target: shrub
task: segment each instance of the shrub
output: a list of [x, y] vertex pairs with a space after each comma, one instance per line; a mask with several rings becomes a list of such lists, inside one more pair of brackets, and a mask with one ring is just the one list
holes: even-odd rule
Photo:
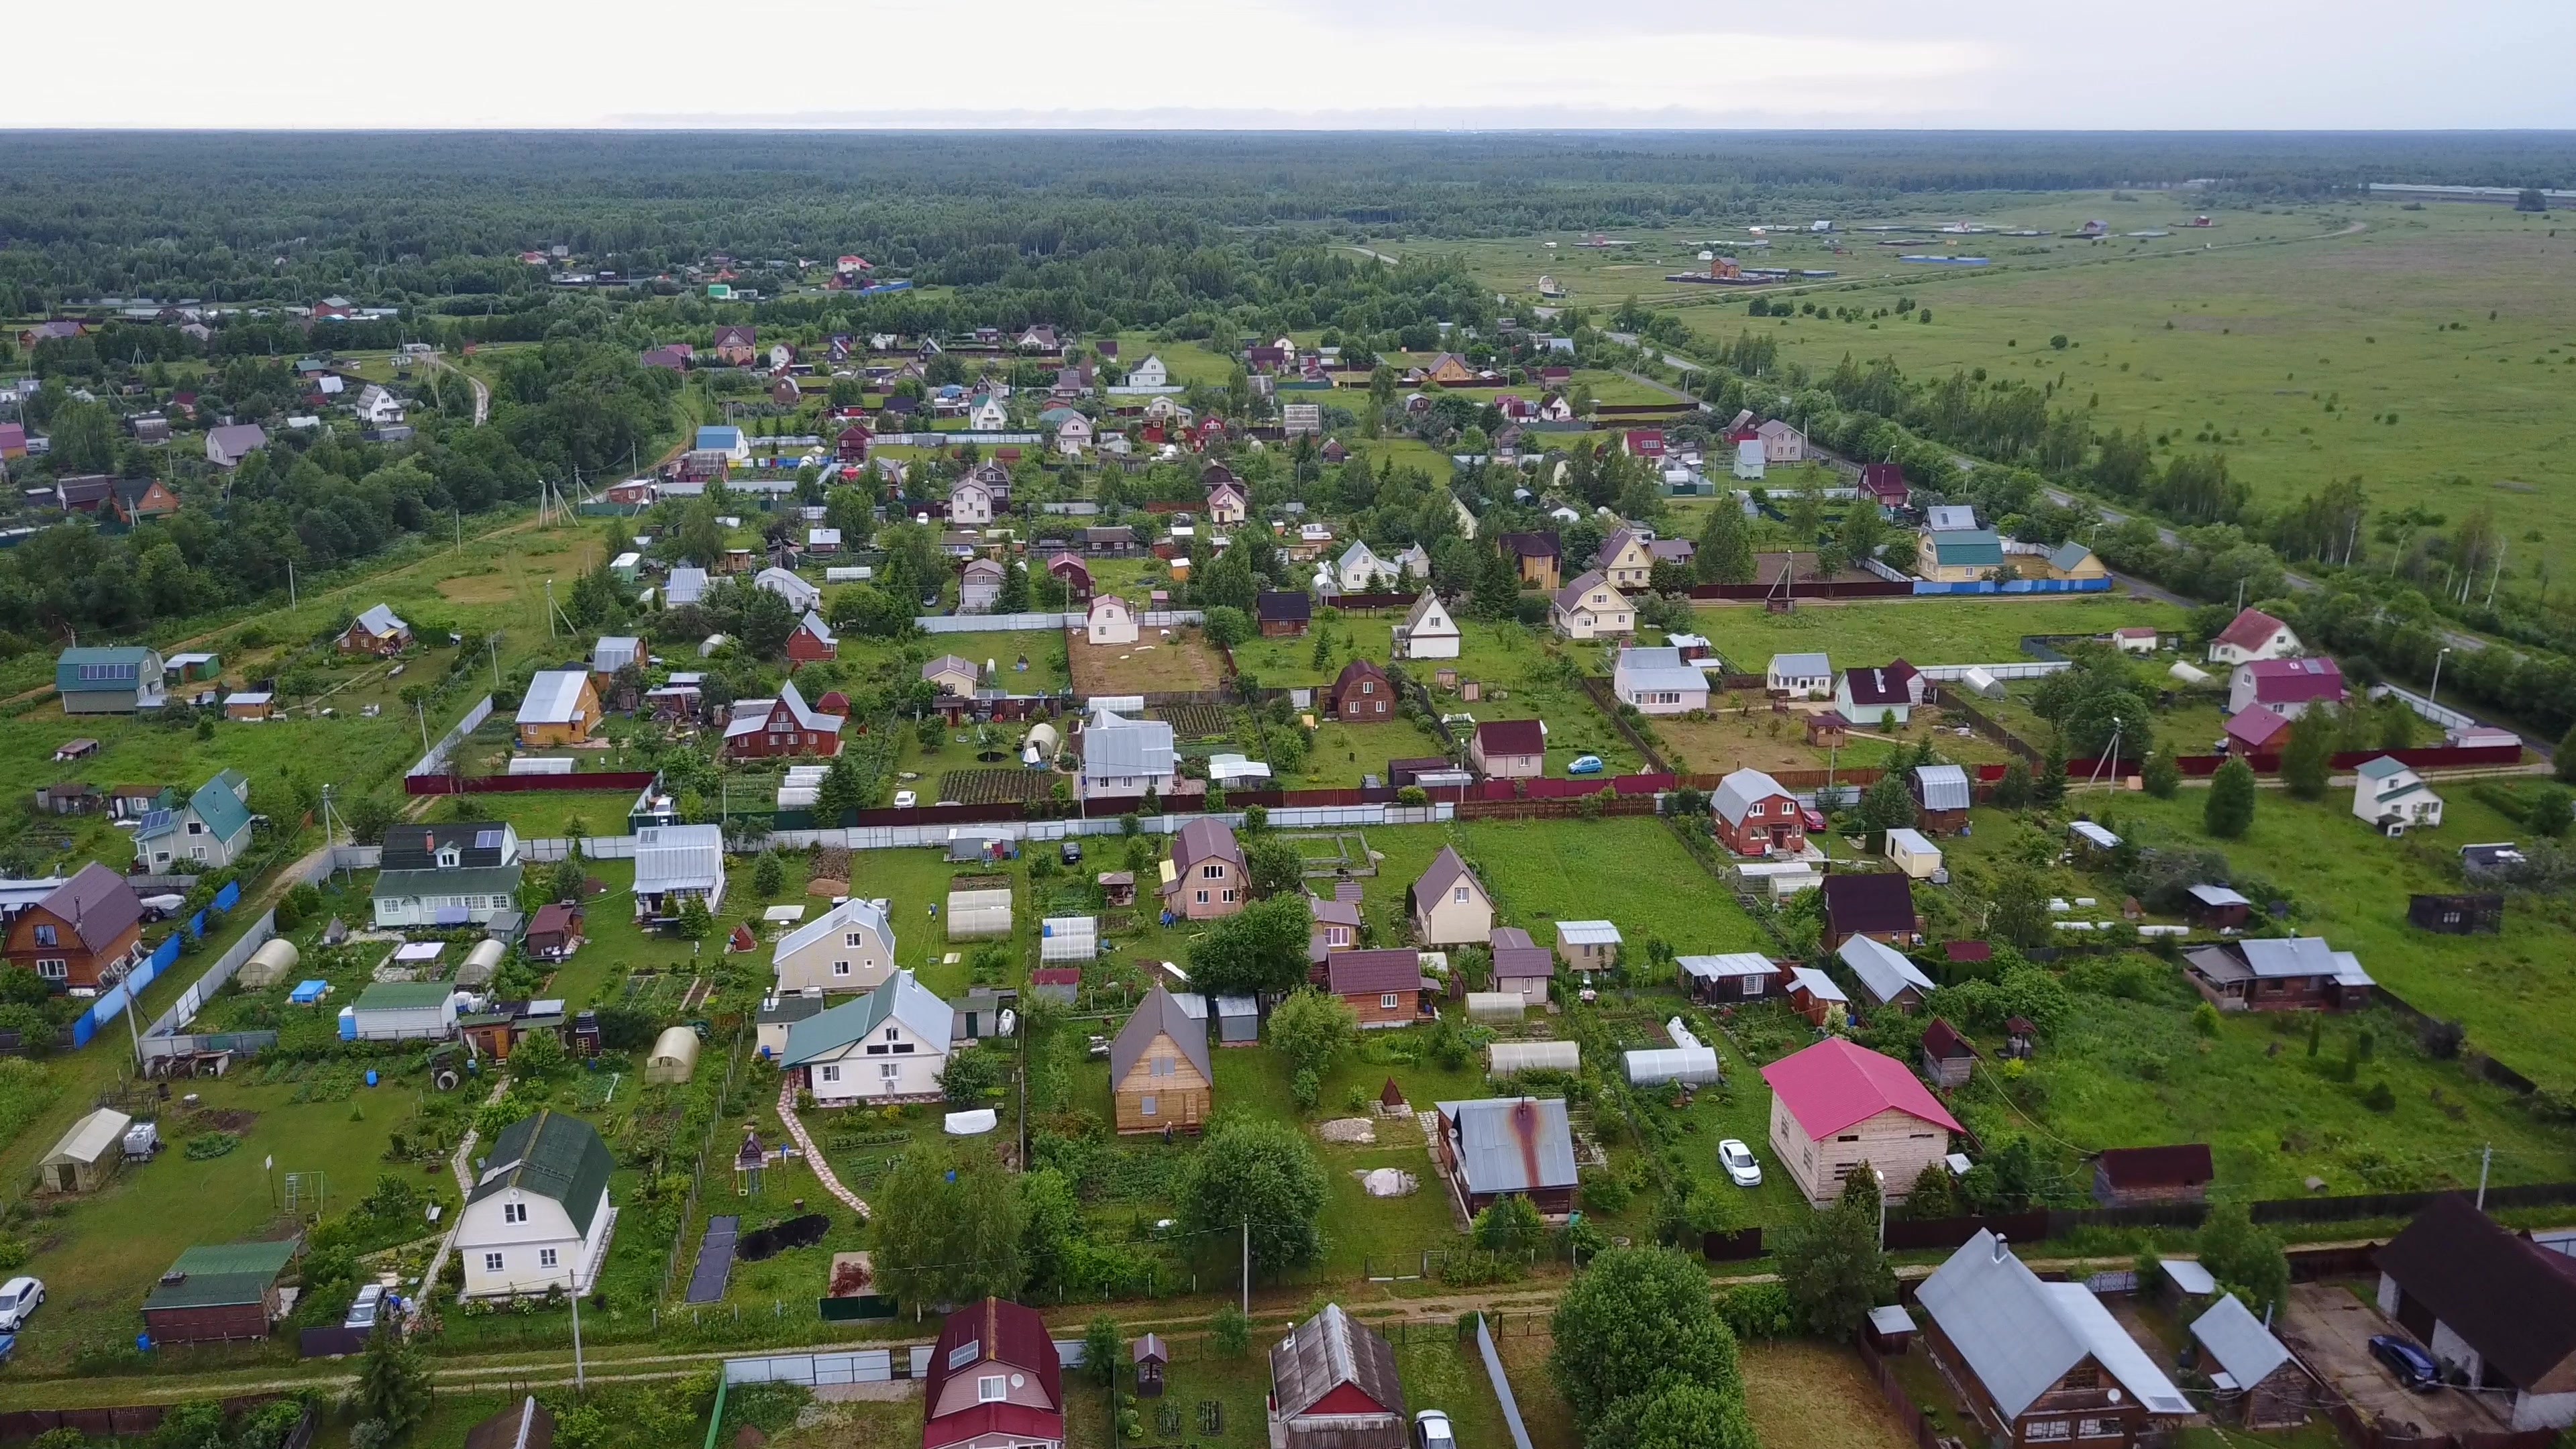
[[2374, 1112], [2385, 1113], [2393, 1112], [2396, 1105], [2394, 1092], [2385, 1080], [2374, 1081], [2363, 1097], [2364, 1105]]
[[227, 1155], [238, 1146], [240, 1140], [237, 1134], [224, 1131], [211, 1131], [191, 1137], [185, 1147], [185, 1154], [189, 1159], [206, 1160]]

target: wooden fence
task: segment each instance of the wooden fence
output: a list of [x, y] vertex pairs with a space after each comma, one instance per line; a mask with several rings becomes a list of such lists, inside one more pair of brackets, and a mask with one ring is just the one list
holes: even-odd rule
[[[150, 1404], [104, 1407], [23, 1410], [0, 1413], [0, 1443], [31, 1439], [57, 1428], [72, 1428], [91, 1440], [149, 1436], [176, 1405]], [[226, 1416], [238, 1416], [285, 1396], [273, 1393], [232, 1396], [218, 1401]], [[319, 1423], [310, 1405], [280, 1449], [304, 1449], [312, 1443]]]
[[1855, 1341], [1855, 1350], [1887, 1404], [1911, 1437], [1918, 1449], [1941, 1449], [1941, 1439], [1931, 1422], [1914, 1402], [1884, 1358], [1862, 1341]]

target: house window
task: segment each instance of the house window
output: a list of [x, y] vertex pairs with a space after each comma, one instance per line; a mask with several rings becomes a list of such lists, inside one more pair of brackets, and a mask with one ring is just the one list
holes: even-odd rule
[[2025, 1425], [2024, 1442], [2061, 1442], [2070, 1439], [2071, 1421], [2061, 1419], [2031, 1421]]
[[1453, 903], [1460, 904], [1465, 904], [1469, 902], [1471, 892], [1467, 886], [1461, 885], [1454, 888], [1453, 893]]
[[540, 1249], [540, 1267], [550, 1269], [558, 1266], [558, 1250], [551, 1248]]
[[832, 974], [837, 977], [845, 977], [851, 974], [851, 963], [845, 960], [840, 960], [833, 963]]
[[2068, 1390], [2092, 1390], [2100, 1388], [2100, 1371], [2098, 1366], [2087, 1364], [2072, 1369], [2061, 1379], [2061, 1387]]
[[1210, 902], [1210, 892], [1204, 889], [1196, 891], [1196, 903], [1204, 905]]
[[1174, 1074], [1175, 1059], [1171, 1057], [1159, 1055], [1151, 1059], [1150, 1076], [1166, 1077]]
[[1210, 880], [1222, 879], [1225, 873], [1223, 865], [1212, 863], [1201, 866], [1202, 878]]
[[1380, 998], [1379, 1005], [1382, 1010], [1394, 1010], [1398, 1008], [1399, 1002], [1399, 997], [1397, 993], [1383, 993]]
[[2077, 1421], [2077, 1437], [2082, 1438], [2107, 1438], [2120, 1436], [2123, 1431], [2121, 1423], [2117, 1418], [2084, 1418]]
[[1749, 997], [1762, 995], [1763, 985], [1763, 977], [1750, 975], [1741, 979], [1742, 995]]
[[880, 1064], [880, 1076], [881, 1082], [891, 1082], [900, 1078], [901, 1064], [888, 1062]]
[[1236, 901], [1238, 893], [1234, 888], [1229, 887], [1221, 892], [1221, 899], [1228, 904]]
[[522, 1224], [528, 1221], [528, 1206], [523, 1203], [511, 1202], [504, 1205], [503, 1213], [505, 1223]]
[[191, 835], [197, 835], [205, 833], [205, 829], [201, 821], [191, 820], [187, 822], [187, 833]]
[[1004, 1375], [979, 1376], [977, 1381], [978, 1403], [1008, 1400], [1008, 1377]]
[[1139, 1097], [1139, 1112], [1142, 1117], [1153, 1117], [1158, 1115], [1158, 1098], [1150, 1093]]
[[1766, 805], [1760, 801], [1748, 806], [1746, 813], [1749, 818], [1762, 818], [1766, 813]]
[[68, 964], [65, 959], [41, 959], [36, 962], [36, 972], [41, 979], [58, 981], [68, 979]]
[[1860, 1140], [1859, 1134], [1841, 1134], [1835, 1139], [1839, 1142], [1856, 1142]]
[[41, 923], [34, 926], [34, 940], [36, 945], [47, 947], [56, 946], [58, 942], [55, 925]]
[[841, 1067], [837, 1064], [823, 1064], [818, 1069], [818, 1080], [827, 1083], [838, 1083], [841, 1079]]
[[487, 1252], [484, 1256], [484, 1271], [496, 1273], [503, 1271], [504, 1267], [504, 1255], [499, 1252]]
[[859, 932], [850, 932], [845, 935], [844, 945], [851, 948], [857, 948], [863, 946], [865, 942], [863, 934]]

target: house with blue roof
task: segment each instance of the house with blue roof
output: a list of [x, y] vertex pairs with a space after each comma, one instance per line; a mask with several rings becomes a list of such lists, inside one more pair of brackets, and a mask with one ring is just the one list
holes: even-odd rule
[[724, 453], [730, 461], [738, 463], [747, 462], [750, 457], [750, 448], [742, 429], [738, 426], [711, 425], [698, 428], [695, 440], [695, 449], [701, 451], [718, 451]]
[[250, 847], [253, 820], [247, 805], [249, 782], [238, 770], [225, 769], [194, 792], [183, 807], [151, 810], [142, 820], [135, 837], [137, 868], [154, 873], [202, 873], [226, 868]]
[[130, 713], [166, 705], [165, 661], [160, 653], [146, 646], [78, 647], [64, 650], [58, 657], [54, 684], [66, 715]]

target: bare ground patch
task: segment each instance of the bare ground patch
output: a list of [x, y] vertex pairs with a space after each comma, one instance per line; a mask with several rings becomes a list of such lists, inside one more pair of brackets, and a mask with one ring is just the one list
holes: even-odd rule
[[1167, 637], [1141, 637], [1136, 644], [1093, 646], [1081, 637], [1068, 637], [1068, 660], [1073, 687], [1079, 696], [1215, 691], [1221, 687], [1223, 675], [1222, 659], [1196, 628], [1184, 628]]

